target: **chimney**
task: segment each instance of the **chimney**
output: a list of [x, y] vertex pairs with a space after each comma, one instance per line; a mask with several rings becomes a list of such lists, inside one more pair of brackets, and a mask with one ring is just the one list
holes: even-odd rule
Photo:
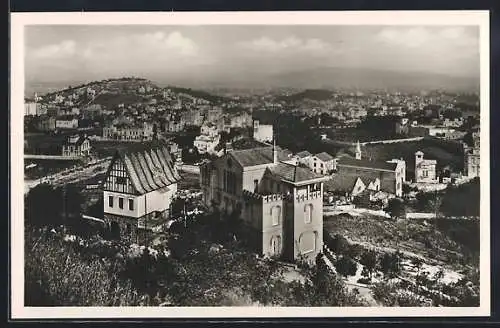
[[273, 162], [274, 164], [278, 164], [278, 152], [276, 146], [276, 141], [274, 136], [273, 138]]

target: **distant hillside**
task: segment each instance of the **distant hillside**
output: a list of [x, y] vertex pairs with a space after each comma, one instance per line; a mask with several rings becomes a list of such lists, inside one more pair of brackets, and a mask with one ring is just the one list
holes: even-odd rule
[[419, 72], [406, 72], [392, 71], [358, 68], [343, 68], [326, 67], [321, 68], [277, 74], [272, 76], [266, 81], [268, 85], [278, 85], [282, 87], [287, 87], [317, 89], [331, 88], [342, 89], [396, 89], [414, 91], [412, 90], [433, 89], [460, 90], [479, 90], [479, 80], [477, 79]]
[[[129, 77], [122, 77], [84, 83], [79, 83], [76, 85], [69, 85], [64, 88], [48, 92], [43, 95], [44, 101], [49, 101], [53, 99], [58, 95], [66, 97], [77, 94], [78, 98], [76, 105], [84, 104], [92, 100], [87, 94], [87, 88], [94, 90], [95, 94], [94, 104], [99, 104], [105, 107], [113, 107], [122, 104], [128, 105], [147, 101], [153, 97], [161, 100], [163, 88], [158, 87], [154, 82], [143, 78]], [[224, 97], [213, 95], [207, 92], [193, 89], [170, 86], [168, 88], [176, 94], [184, 94], [216, 103], [226, 100]]]
[[330, 91], [322, 89], [306, 89], [304, 91], [290, 95], [286, 96], [282, 96], [278, 98], [281, 100], [294, 102], [297, 101], [305, 100], [306, 99], [319, 101], [326, 100], [332, 98], [332, 91]]
[[222, 102], [223, 101], [228, 99], [224, 97], [212, 94], [209, 93], [205, 91], [199, 90], [194, 90], [190, 88], [185, 88], [174, 86], [168, 86], [166, 87], [176, 93], [181, 93], [189, 95], [194, 97], [203, 99], [211, 102], [218, 103]]

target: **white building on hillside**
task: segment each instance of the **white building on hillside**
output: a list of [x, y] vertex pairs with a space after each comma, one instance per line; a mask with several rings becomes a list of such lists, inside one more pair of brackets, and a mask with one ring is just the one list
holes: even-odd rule
[[273, 140], [273, 125], [261, 125], [258, 120], [255, 120], [253, 124], [253, 138], [258, 141], [263, 142], [271, 143]]

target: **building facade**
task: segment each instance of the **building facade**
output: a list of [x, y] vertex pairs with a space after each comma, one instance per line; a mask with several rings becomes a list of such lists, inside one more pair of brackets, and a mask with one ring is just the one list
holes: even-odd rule
[[146, 122], [142, 124], [134, 124], [136, 125], [128, 124], [119, 124], [103, 128], [103, 139], [109, 139], [125, 141], [151, 141], [153, 138], [153, 125]]
[[373, 161], [361, 159], [357, 159], [348, 157], [342, 157], [336, 161], [336, 175], [332, 178], [334, 186], [342, 187], [339, 191], [356, 192], [355, 183], [361, 184], [357, 181], [359, 177], [363, 183], [367, 187], [371, 184], [378, 187], [376, 189], [396, 196], [401, 197], [403, 193], [402, 189], [406, 176], [406, 166], [405, 161], [401, 160], [381, 161]]
[[177, 183], [180, 179], [166, 144], [158, 141], [131, 144], [126, 150], [117, 151], [112, 159], [104, 180], [103, 194], [104, 206], [104, 220], [110, 224], [112, 230], [118, 233], [120, 237], [133, 239], [137, 237], [140, 230], [151, 229], [166, 222], [170, 214], [170, 207], [177, 190]]
[[273, 141], [274, 136], [273, 131], [273, 125], [261, 125], [257, 119], [253, 123], [253, 138], [258, 141], [263, 142], [269, 143]]
[[257, 243], [256, 251], [266, 256], [277, 257], [292, 261], [302, 258], [312, 262], [323, 249], [323, 184], [326, 178], [307, 169], [289, 163], [290, 159], [288, 155], [275, 147], [264, 147], [230, 151], [217, 160], [203, 164], [201, 168], [201, 182], [204, 202], [210, 207], [242, 219], [245, 225], [250, 228]]
[[325, 152], [323, 152], [312, 156], [308, 162], [308, 165], [310, 169], [314, 172], [322, 175], [326, 175], [331, 174], [334, 168], [334, 157], [329, 154]]
[[469, 145], [464, 144], [464, 165], [465, 175], [468, 177], [480, 177], [480, 133], [475, 131], [472, 135], [473, 143], [472, 147], [467, 146]]
[[56, 128], [57, 129], [74, 129], [78, 128], [78, 119], [75, 117], [59, 117], [61, 118], [57, 118], [55, 122]]
[[62, 156], [80, 157], [89, 156], [90, 154], [91, 147], [90, 143], [90, 139], [86, 136], [75, 135], [69, 137], [63, 145], [62, 148]]
[[436, 172], [437, 161], [435, 160], [424, 159], [424, 153], [421, 151], [417, 151], [415, 154], [415, 183], [435, 183], [439, 182]]
[[43, 115], [45, 116], [40, 116], [36, 123], [36, 127], [39, 131], [48, 132], [56, 130], [56, 119], [53, 117], [49, 117], [51, 116]]

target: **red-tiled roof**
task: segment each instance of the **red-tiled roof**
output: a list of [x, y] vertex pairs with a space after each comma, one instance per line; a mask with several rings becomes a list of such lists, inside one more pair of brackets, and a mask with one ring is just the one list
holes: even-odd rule
[[[180, 177], [176, 170], [167, 146], [164, 142], [158, 141], [150, 141], [152, 142], [135, 143], [124, 149], [120, 149], [115, 156], [123, 161], [133, 186], [138, 193], [142, 194], [167, 187], [180, 180]], [[113, 161], [110, 167], [113, 165]]]

